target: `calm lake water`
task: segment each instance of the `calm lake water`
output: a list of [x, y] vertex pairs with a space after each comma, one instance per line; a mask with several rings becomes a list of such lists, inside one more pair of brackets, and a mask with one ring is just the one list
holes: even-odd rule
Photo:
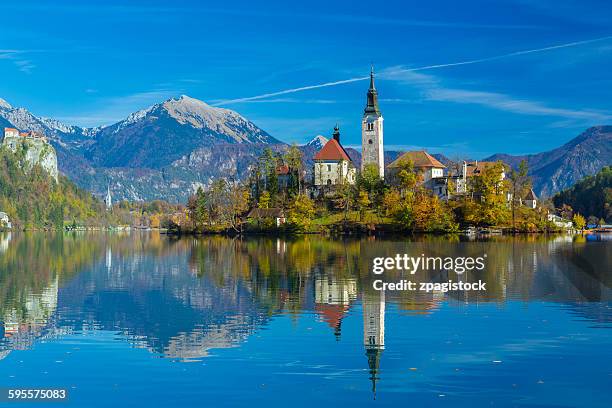
[[[612, 240], [568, 236], [501, 238], [470, 242], [456, 237], [426, 237], [411, 239], [330, 239], [314, 236], [292, 239], [260, 238], [232, 239], [220, 237], [179, 239], [156, 234], [0, 234], [0, 387], [33, 388], [63, 387], [69, 389], [70, 400], [58, 406], [271, 406], [316, 406], [346, 404], [355, 406], [542, 407], [612, 407]], [[434, 256], [487, 256], [485, 271], [457, 275], [451, 271], [419, 272], [411, 278], [392, 271], [383, 274], [388, 282], [408, 278], [421, 282], [444, 282], [448, 280], [486, 281], [486, 292], [379, 292], [372, 290], [372, 258], [398, 253]], [[27, 406], [22, 402], [6, 406]]]

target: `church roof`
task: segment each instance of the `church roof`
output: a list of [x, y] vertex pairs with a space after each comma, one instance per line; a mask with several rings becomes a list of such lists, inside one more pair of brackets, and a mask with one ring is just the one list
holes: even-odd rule
[[536, 200], [537, 198], [533, 190], [534, 189], [530, 189], [526, 196], [525, 200]]
[[249, 212], [247, 216], [249, 218], [261, 219], [270, 218], [284, 218], [284, 211], [279, 208], [259, 208], [255, 207]]
[[477, 161], [475, 162], [471, 162], [467, 164], [466, 168], [467, 172], [466, 176], [469, 177], [478, 176], [486, 169], [490, 167], [497, 165], [497, 162], [489, 161]]
[[340, 324], [348, 309], [348, 306], [343, 305], [321, 304], [317, 304], [314, 309], [320, 314], [322, 319], [332, 328], [337, 328]]
[[314, 160], [337, 161], [346, 160], [350, 162], [351, 160], [350, 158], [342, 146], [334, 139], [330, 139], [323, 147], [314, 157]]
[[405, 153], [398, 158], [387, 166], [389, 168], [394, 168], [399, 167], [403, 163], [409, 160], [412, 161], [415, 168], [446, 168], [442, 163], [425, 151], [410, 151]]

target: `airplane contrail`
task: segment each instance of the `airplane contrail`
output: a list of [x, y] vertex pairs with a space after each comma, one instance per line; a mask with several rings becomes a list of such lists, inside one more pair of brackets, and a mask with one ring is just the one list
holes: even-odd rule
[[[407, 72], [428, 70], [441, 68], [481, 63], [506, 58], [534, 53], [543, 52], [558, 49], [577, 46], [612, 39], [612, 36], [606, 36], [592, 39], [561, 44], [540, 48], [513, 52], [494, 56], [457, 62], [424, 66], [404, 69], [403, 71]], [[305, 86], [268, 93], [255, 96], [241, 98], [221, 101], [213, 105], [220, 106], [236, 103], [262, 99], [270, 97], [300, 92], [320, 88], [336, 86], [348, 83], [367, 80], [370, 76], [366, 76], [318, 84]]]

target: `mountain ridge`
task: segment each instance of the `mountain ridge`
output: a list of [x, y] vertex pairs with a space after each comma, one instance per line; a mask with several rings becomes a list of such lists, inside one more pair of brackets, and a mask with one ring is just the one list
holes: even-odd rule
[[[61, 171], [82, 187], [100, 195], [104, 193], [109, 183], [115, 199], [145, 200], [162, 198], [172, 201], [185, 201], [188, 195], [200, 187], [207, 187], [216, 177], [228, 177], [238, 180], [248, 176], [250, 167], [267, 146], [278, 152], [284, 151], [289, 145], [275, 138], [235, 111], [214, 107], [185, 94], [150, 106], [132, 113], [116, 123], [102, 127], [84, 128], [66, 124], [52, 118], [36, 116], [24, 108], [16, 108], [0, 97], [0, 127], [15, 127], [21, 130], [37, 131], [45, 135], [56, 149]], [[528, 162], [536, 193], [546, 196], [567, 187], [587, 175], [594, 174], [604, 166], [612, 163], [612, 126], [599, 126], [590, 128], [558, 148], [549, 151], [527, 155], [494, 154], [484, 160], [502, 160], [516, 168], [523, 158]], [[316, 136], [298, 148], [303, 152], [305, 170], [312, 168], [314, 154], [330, 139], [321, 135]], [[346, 148], [357, 168], [362, 160], [359, 149]], [[403, 152], [385, 150], [385, 160], [388, 164]], [[447, 166], [451, 161], [442, 154], [435, 154]]]
[[538, 195], [546, 197], [571, 186], [586, 176], [595, 174], [605, 166], [612, 164], [612, 126], [606, 125], [590, 127], [579, 135], [557, 148], [544, 152], [525, 155], [513, 155], [498, 153], [483, 160], [488, 161], [494, 161], [501, 160], [514, 168], [518, 168], [519, 163], [523, 160], [527, 162], [534, 189]]

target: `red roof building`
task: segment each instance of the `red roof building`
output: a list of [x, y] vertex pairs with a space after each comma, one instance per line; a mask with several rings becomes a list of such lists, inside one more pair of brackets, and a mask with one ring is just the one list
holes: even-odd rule
[[314, 160], [327, 161], [342, 161], [340, 160], [352, 161], [348, 155], [344, 149], [339, 143], [339, 142], [332, 138], [328, 141], [320, 151], [314, 156]]

